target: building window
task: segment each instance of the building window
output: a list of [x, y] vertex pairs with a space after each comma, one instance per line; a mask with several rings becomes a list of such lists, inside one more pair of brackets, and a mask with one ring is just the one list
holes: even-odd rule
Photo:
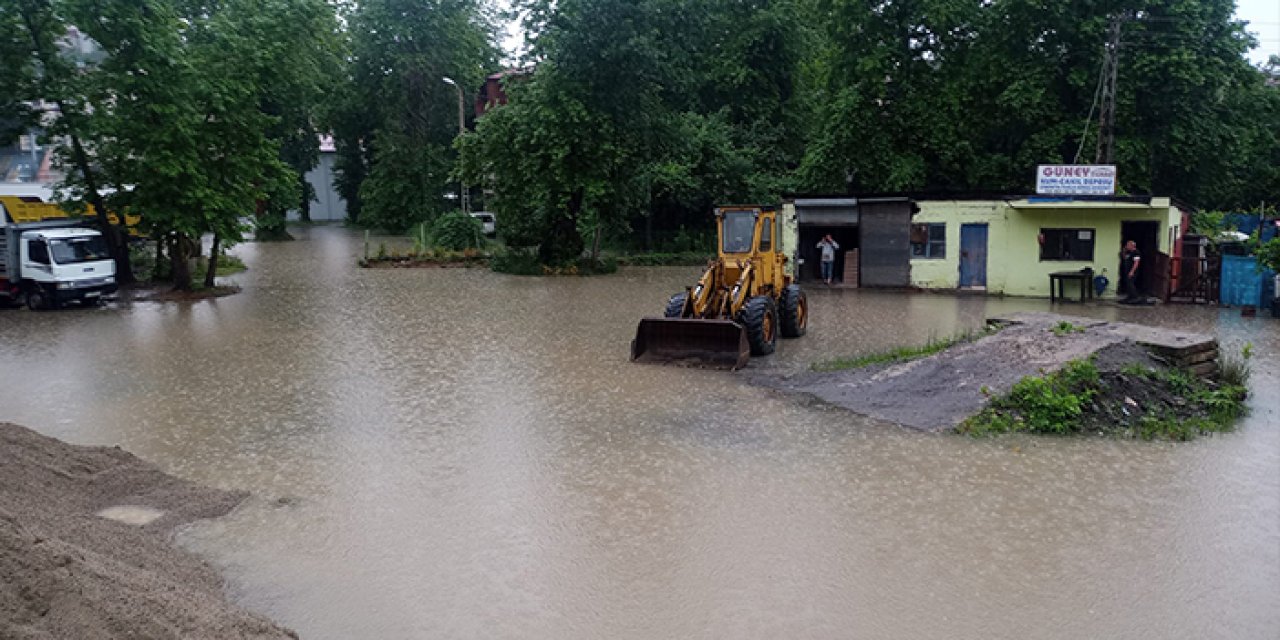
[[912, 224], [911, 229], [911, 254], [912, 258], [940, 259], [945, 258], [946, 236], [946, 223], [927, 223], [925, 224]]
[[1041, 229], [1039, 237], [1040, 249], [1040, 260], [1045, 261], [1053, 260], [1070, 261], [1093, 261], [1095, 229]]

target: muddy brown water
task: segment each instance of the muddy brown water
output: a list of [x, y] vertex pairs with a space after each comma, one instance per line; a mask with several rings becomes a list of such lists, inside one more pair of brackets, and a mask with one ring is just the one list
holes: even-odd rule
[[[359, 237], [340, 228], [298, 229], [298, 243], [235, 247], [252, 270], [234, 278], [245, 290], [234, 297], [195, 303], [138, 303], [85, 311], [0, 313], [0, 417], [79, 444], [117, 444], [181, 477], [255, 494], [238, 512], [188, 529], [179, 540], [223, 569], [233, 600], [314, 638], [1275, 638], [1280, 621], [1280, 322], [1207, 307], [1122, 308], [1065, 304], [1057, 311], [1217, 333], [1228, 346], [1251, 342], [1255, 350], [1252, 413], [1237, 432], [1184, 444], [1018, 437], [981, 440], [918, 433], [747, 384], [741, 374], [629, 364], [627, 347], [637, 322], [696, 275], [691, 268], [634, 269], [599, 278], [528, 279], [475, 270], [358, 270]], [[936, 295], [813, 290], [811, 331], [753, 367], [796, 371], [814, 360], [864, 353], [978, 327], [988, 314], [1051, 308], [1046, 301]]]

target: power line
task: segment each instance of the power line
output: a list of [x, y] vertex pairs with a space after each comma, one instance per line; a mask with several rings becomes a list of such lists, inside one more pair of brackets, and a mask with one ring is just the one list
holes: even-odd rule
[[1080, 139], [1078, 147], [1073, 160], [1073, 164], [1078, 164], [1083, 150], [1089, 127], [1092, 121], [1092, 117], [1100, 96], [1105, 75], [1106, 63], [1105, 55], [1103, 61], [1100, 66], [1095, 91]]
[[1121, 41], [1121, 24], [1130, 17], [1116, 15], [1111, 17], [1108, 32], [1108, 39], [1105, 48], [1103, 74], [1105, 78], [1102, 91], [1100, 118], [1100, 130], [1095, 155], [1095, 164], [1110, 164], [1114, 156], [1114, 129], [1116, 102], [1116, 89]]

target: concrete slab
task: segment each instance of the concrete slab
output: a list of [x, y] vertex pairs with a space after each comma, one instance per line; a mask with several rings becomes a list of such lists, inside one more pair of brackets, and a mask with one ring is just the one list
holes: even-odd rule
[[1140, 345], [1153, 349], [1159, 355], [1181, 357], [1217, 349], [1217, 339], [1210, 335], [1121, 322], [1115, 322], [1044, 312], [1021, 312], [992, 318], [989, 321], [1004, 324], [1021, 324], [1035, 326], [1053, 327], [1064, 321], [1079, 326], [1129, 339]]

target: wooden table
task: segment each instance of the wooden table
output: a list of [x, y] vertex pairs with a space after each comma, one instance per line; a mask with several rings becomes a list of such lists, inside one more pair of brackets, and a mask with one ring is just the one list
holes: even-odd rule
[[1093, 299], [1093, 271], [1091, 269], [1082, 271], [1070, 271], [1054, 272], [1049, 274], [1051, 302], [1060, 299], [1065, 299], [1064, 288], [1064, 281], [1073, 280], [1078, 282], [1080, 289], [1080, 302], [1085, 302], [1086, 298]]

